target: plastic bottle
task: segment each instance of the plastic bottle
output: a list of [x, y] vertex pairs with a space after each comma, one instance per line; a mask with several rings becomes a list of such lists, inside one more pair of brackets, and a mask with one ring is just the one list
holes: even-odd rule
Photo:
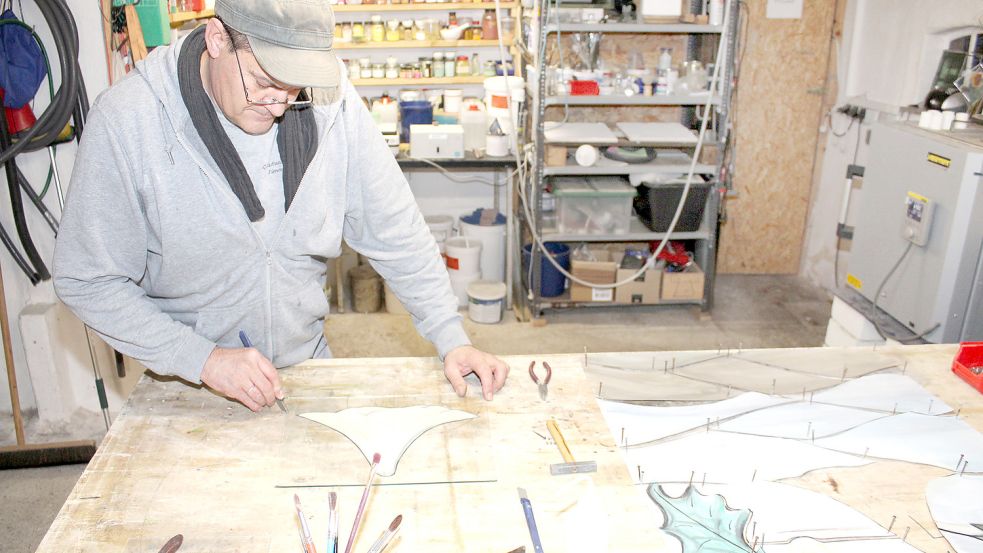
[[658, 69], [663, 70], [670, 70], [672, 66], [672, 48], [661, 48], [658, 65]]
[[722, 25], [723, 21], [723, 13], [724, 9], [723, 0], [708, 0], [708, 24], [716, 26]]
[[484, 149], [486, 144], [487, 124], [487, 115], [480, 104], [476, 103], [470, 103], [461, 113], [460, 120], [464, 133], [464, 150], [467, 152]]

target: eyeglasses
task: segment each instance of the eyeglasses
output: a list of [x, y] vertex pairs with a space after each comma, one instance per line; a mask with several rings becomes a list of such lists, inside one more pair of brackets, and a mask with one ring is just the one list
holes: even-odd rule
[[[282, 100], [269, 99], [257, 100], [252, 100], [249, 96], [241, 66], [235, 47], [233, 50], [236, 60], [246, 100], [248, 104], [258, 106], [284, 105], [293, 106], [306, 106], [311, 104], [312, 92], [310, 88], [301, 89], [301, 91], [294, 100], [290, 100], [286, 99]], [[300, 99], [303, 97], [307, 99]]]

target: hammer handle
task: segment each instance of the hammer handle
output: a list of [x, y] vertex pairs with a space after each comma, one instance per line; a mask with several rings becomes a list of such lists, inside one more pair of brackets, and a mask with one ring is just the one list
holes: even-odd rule
[[572, 463], [575, 461], [563, 436], [554, 418], [547, 421], [547, 427], [557, 446], [565, 462]]

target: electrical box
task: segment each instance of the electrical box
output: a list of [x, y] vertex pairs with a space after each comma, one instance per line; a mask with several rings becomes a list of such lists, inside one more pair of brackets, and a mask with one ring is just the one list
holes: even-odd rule
[[848, 267], [847, 284], [871, 302], [883, 283], [876, 307], [916, 334], [938, 326], [924, 338], [933, 344], [983, 340], [983, 174], [983, 126], [974, 126], [966, 130], [944, 132], [921, 129], [910, 123], [874, 123], [870, 136], [870, 163], [866, 165]]
[[410, 154], [412, 158], [429, 159], [464, 159], [464, 133], [462, 125], [410, 125]]

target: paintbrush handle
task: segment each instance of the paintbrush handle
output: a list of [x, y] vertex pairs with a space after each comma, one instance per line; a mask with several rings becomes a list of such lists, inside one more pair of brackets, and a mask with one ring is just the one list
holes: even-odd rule
[[361, 520], [371, 487], [372, 481], [375, 474], [376, 466], [377, 465], [373, 464], [370, 475], [361, 499], [352, 528], [348, 542], [346, 546], [345, 553], [351, 553], [352, 548], [357, 531]]
[[551, 419], [547, 423], [547, 427], [557, 446], [565, 462], [570, 463], [576, 462], [555, 420]]

